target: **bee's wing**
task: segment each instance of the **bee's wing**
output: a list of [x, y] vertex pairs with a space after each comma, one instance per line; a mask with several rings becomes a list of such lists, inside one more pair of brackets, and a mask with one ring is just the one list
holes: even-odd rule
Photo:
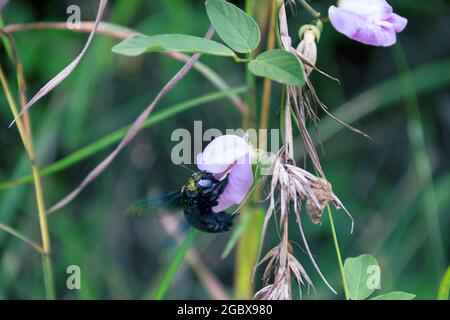
[[159, 196], [145, 199], [137, 201], [130, 205], [126, 210], [126, 215], [137, 216], [146, 216], [150, 214], [155, 211], [151, 209], [153, 209], [166, 205], [170, 204], [176, 200], [180, 198], [181, 194], [182, 193], [178, 190]]

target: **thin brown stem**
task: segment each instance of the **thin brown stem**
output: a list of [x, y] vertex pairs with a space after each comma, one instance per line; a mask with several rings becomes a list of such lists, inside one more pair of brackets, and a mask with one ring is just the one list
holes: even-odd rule
[[42, 255], [44, 270], [43, 269], [46, 295], [47, 299], [54, 299], [54, 286], [50, 256], [51, 248], [45, 205], [41, 180], [38, 167], [35, 162], [35, 156], [33, 142], [31, 138], [31, 134], [28, 133], [21, 118], [17, 118], [19, 114], [18, 109], [13, 97], [4, 73], [0, 65], [0, 81], [4, 90], [7, 100], [14, 117], [16, 117], [18, 130], [28, 156], [32, 168], [36, 199], [37, 203], [40, 229], [41, 233], [43, 255]]
[[[125, 146], [136, 136], [144, 122], [151, 113], [158, 102], [171, 91], [178, 82], [184, 78], [201, 56], [200, 54], [194, 54], [188, 61], [169, 81], [161, 90], [153, 100], [136, 119], [126, 135], [115, 149], [83, 179], [79, 186], [53, 206], [48, 211], [48, 213], [52, 213], [62, 208], [75, 199], [82, 190], [99, 176], [110, 164]], [[214, 28], [211, 25], [205, 37], [207, 38], [211, 38], [214, 32]]]
[[35, 250], [37, 251], [41, 254], [45, 254], [45, 253], [42, 247], [38, 244], [31, 240], [26, 236], [21, 233], [12, 227], [2, 223], [0, 223], [0, 229], [21, 240], [29, 245]]
[[[7, 34], [24, 31], [35, 30], [58, 30], [82, 33], [87, 33], [91, 32], [95, 25], [95, 22], [81, 22], [79, 29], [68, 29], [66, 22], [40, 22], [24, 24], [11, 24], [4, 27], [2, 32]], [[105, 22], [100, 22], [96, 33], [116, 39], [123, 40], [134, 35], [140, 34], [140, 32], [133, 29]], [[193, 68], [196, 70], [207, 79], [220, 90], [230, 88], [221, 77], [213, 70], [209, 67], [197, 61]], [[230, 94], [229, 99], [244, 116], [248, 115], [249, 109], [247, 105], [238, 95]], [[186, 62], [191, 58], [187, 55], [176, 52], [166, 52], [167, 56], [179, 61]]]

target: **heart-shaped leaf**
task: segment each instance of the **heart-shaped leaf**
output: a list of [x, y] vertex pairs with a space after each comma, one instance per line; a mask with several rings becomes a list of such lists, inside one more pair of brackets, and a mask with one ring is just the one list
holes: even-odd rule
[[404, 292], [397, 291], [399, 292], [392, 292], [380, 295], [377, 296], [370, 299], [371, 300], [413, 300], [416, 296], [416, 295]]
[[248, 67], [251, 72], [257, 76], [266, 77], [283, 84], [295, 86], [302, 86], [305, 82], [302, 68], [299, 61], [292, 53], [279, 49], [268, 51], [262, 53], [249, 63]]
[[259, 28], [255, 20], [239, 8], [232, 4], [222, 0], [207, 0], [205, 3], [208, 16], [212, 25], [215, 27], [217, 33], [224, 42], [235, 51], [241, 53], [248, 53], [255, 49], [258, 45], [261, 37]]
[[372, 256], [365, 254], [354, 258], [346, 258], [344, 265], [344, 271], [346, 282], [348, 288], [350, 299], [355, 300], [363, 300], [373, 293], [375, 289], [379, 289], [381, 273], [376, 259]]
[[112, 50], [115, 53], [128, 56], [137, 56], [147, 52], [172, 52], [195, 53], [222, 56], [235, 56], [234, 52], [222, 44], [215, 41], [199, 37], [181, 34], [168, 34], [149, 36], [139, 34], [130, 37], [121, 42], [113, 47]]

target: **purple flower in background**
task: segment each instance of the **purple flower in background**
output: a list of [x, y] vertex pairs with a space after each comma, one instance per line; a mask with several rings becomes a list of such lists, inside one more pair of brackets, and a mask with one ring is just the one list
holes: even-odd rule
[[3, 7], [7, 4], [8, 0], [0, 0], [0, 13], [3, 9]]
[[339, 0], [338, 7], [332, 6], [329, 9], [329, 17], [331, 22], [335, 29], [352, 39], [368, 45], [381, 46], [387, 47], [396, 43], [396, 33], [400, 32], [407, 26], [407, 19], [398, 15], [393, 12], [393, 8], [384, 0]]
[[251, 147], [245, 139], [235, 135], [224, 135], [215, 139], [207, 145], [203, 152], [197, 155], [197, 165], [200, 170], [209, 172], [214, 174], [217, 179], [221, 179], [228, 175], [228, 182], [224, 191], [218, 199], [218, 205], [211, 209], [215, 212], [220, 212], [235, 204], [239, 204], [244, 201], [245, 197], [253, 183], [253, 175], [251, 163], [251, 159], [253, 152]]

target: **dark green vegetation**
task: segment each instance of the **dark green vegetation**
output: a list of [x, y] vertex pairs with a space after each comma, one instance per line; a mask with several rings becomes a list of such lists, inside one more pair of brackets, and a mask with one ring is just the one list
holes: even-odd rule
[[[367, 253], [376, 257], [383, 273], [380, 294], [390, 291], [412, 292], [422, 299], [436, 298], [440, 281], [449, 262], [450, 124], [450, 49], [449, 32], [450, 6], [447, 1], [423, 1], [391, 0], [396, 11], [409, 18], [409, 24], [394, 48], [372, 48], [353, 42], [339, 34], [326, 23], [318, 47], [318, 67], [341, 80], [341, 86], [317, 73], [312, 74], [312, 81], [321, 98], [335, 115], [372, 136], [372, 141], [345, 129], [324, 116], [318, 126], [325, 153], [321, 154], [322, 166], [336, 193], [354, 216], [356, 223], [355, 233], [350, 236], [348, 220], [340, 213], [334, 215], [343, 258]], [[207, 267], [231, 296], [234, 285], [234, 251], [222, 261], [221, 256], [230, 235], [188, 234], [183, 250], [195, 240], [194, 246], [205, 265], [184, 264], [170, 287], [165, 285], [168, 272], [178, 272], [169, 266], [185, 230], [180, 228], [177, 240], [162, 228], [160, 217], [170, 212], [170, 206], [151, 219], [133, 220], [123, 214], [127, 206], [148, 193], [161, 194], [182, 185], [192, 173], [171, 163], [171, 131], [176, 128], [193, 129], [193, 120], [203, 120], [203, 129], [241, 127], [241, 113], [225, 98], [221, 99], [216, 87], [193, 69], [156, 108], [153, 116], [161, 115], [132, 142], [107, 170], [72, 203], [49, 218], [56, 289], [58, 298], [124, 298], [163, 297], [166, 289], [168, 298], [212, 298], [211, 280], [199, 279], [195, 271]], [[87, 151], [43, 179], [45, 199], [50, 206], [72, 190], [88, 172], [111, 151], [118, 138], [101, 139], [115, 130], [130, 124], [182, 64], [163, 54], [154, 53], [126, 59], [111, 52], [111, 47], [120, 41], [98, 35], [77, 70], [49, 96], [40, 101], [31, 111], [38, 166], [44, 168], [89, 145], [104, 141], [98, 153]], [[7, 129], [12, 117], [3, 94], [0, 98], [0, 222], [9, 224], [39, 243], [40, 235], [32, 184], [3, 188], [5, 182], [31, 174], [16, 128]], [[209, 25], [203, 2], [182, 0], [134, 1], [110, 1], [104, 20], [127, 26], [147, 34], [184, 33], [203, 37]], [[88, 35], [58, 30], [30, 30], [14, 34], [23, 64], [29, 97], [77, 55]], [[0, 231], [0, 298], [44, 298], [40, 256], [27, 245]], [[5, 24], [65, 20], [68, 1], [46, 1], [41, 5], [33, 1], [11, 1], [2, 13]], [[313, 252], [326, 277], [341, 293], [339, 272], [326, 214], [320, 227], [305, 220], [304, 225]], [[206, 56], [200, 60], [211, 67], [233, 88], [245, 84], [245, 66], [228, 59]], [[294, 245], [295, 254], [306, 267], [316, 286], [317, 298], [336, 298], [322, 283], [303, 252]], [[82, 291], [66, 290], [66, 267], [79, 264], [82, 274]], [[311, 19], [299, 5], [298, 15], [289, 17], [292, 39], [298, 27]], [[265, 40], [266, 1], [257, 0], [255, 15]], [[2, 48], [1, 63], [7, 74], [10, 85], [16, 93], [14, 69]], [[271, 126], [276, 127], [280, 86], [275, 84], [270, 116]], [[87, 1], [80, 1], [82, 20], [92, 20], [97, 6]], [[324, 14], [332, 1], [318, 0], [312, 4]], [[179, 104], [209, 94], [202, 105]], [[274, 228], [266, 240], [267, 247], [279, 240]], [[436, 225], [441, 229], [442, 237], [437, 237]], [[261, 91], [262, 83], [258, 78], [256, 87]], [[178, 110], [163, 117], [168, 110]], [[293, 223], [291, 234], [297, 234]], [[316, 299], [312, 293], [304, 297]]]

